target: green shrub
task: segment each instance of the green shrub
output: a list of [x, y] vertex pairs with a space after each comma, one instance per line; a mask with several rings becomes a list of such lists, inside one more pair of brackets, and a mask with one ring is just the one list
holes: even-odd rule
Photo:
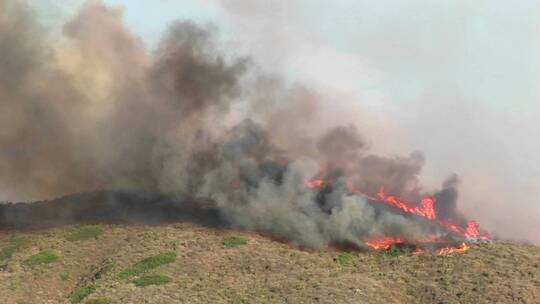
[[337, 256], [336, 261], [342, 266], [346, 266], [351, 265], [354, 261], [354, 257], [351, 253], [347, 252], [342, 252]]
[[110, 304], [112, 301], [110, 299], [106, 298], [96, 298], [98, 299], [93, 299], [86, 302], [86, 304]]
[[393, 244], [390, 248], [385, 251], [386, 255], [394, 257], [398, 256], [401, 253], [405, 252], [405, 249], [400, 248], [394, 245]]
[[[72, 304], [77, 304], [81, 302], [85, 298], [91, 294], [96, 290], [97, 290], [104, 275], [108, 272], [113, 268], [113, 264], [111, 262], [107, 262], [97, 269], [91, 277], [91, 281], [86, 281], [85, 285], [77, 288], [71, 295], [70, 300]], [[95, 300], [90, 300], [86, 303], [102, 303], [102, 302], [93, 302], [91, 301], [100, 301], [104, 299], [97, 299]], [[109, 302], [103, 302], [104, 304]]]
[[246, 245], [248, 242], [249, 241], [245, 238], [237, 236], [230, 236], [232, 237], [228, 237], [223, 240], [223, 245], [228, 248], [238, 247], [239, 246]]
[[60, 251], [51, 249], [47, 249], [40, 252], [27, 258], [23, 263], [27, 266], [34, 266], [44, 264], [48, 264], [56, 261], [60, 259], [62, 255]]
[[176, 259], [176, 253], [172, 252], [165, 252], [167, 253], [162, 253], [158, 255], [146, 258], [138, 262], [132, 266], [119, 273], [118, 275], [120, 279], [126, 279], [146, 272], [157, 267], [174, 262]]
[[0, 250], [0, 261], [5, 260], [11, 258], [14, 253], [18, 250], [25, 246], [29, 243], [28, 239], [27, 239], [23, 237], [15, 237], [10, 240], [9, 244], [1, 249]]
[[161, 285], [169, 283], [172, 279], [170, 277], [163, 275], [156, 274], [153, 274], [149, 275], [145, 275], [133, 281], [134, 284], [139, 287], [153, 285]]
[[91, 285], [83, 286], [76, 289], [72, 294], [70, 298], [70, 300], [71, 304], [76, 304], [80, 303], [83, 299], [92, 293], [97, 289], [97, 285], [92, 284]]
[[86, 240], [94, 238], [96, 238], [102, 234], [104, 232], [102, 228], [97, 226], [85, 226], [87, 227], [82, 227], [66, 235], [66, 239], [69, 241], [77, 241]]

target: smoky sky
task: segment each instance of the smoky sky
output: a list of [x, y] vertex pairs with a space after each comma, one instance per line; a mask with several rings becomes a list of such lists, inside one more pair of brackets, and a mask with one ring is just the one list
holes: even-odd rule
[[[423, 195], [434, 195], [439, 201], [441, 214], [456, 219], [461, 219], [457, 178], [452, 175], [438, 187], [427, 188], [422, 185], [421, 174], [430, 157], [419, 151], [398, 151], [391, 155], [381, 155], [370, 149], [378, 137], [366, 114], [360, 127], [350, 123], [346, 113], [333, 112], [330, 119], [321, 109], [327, 101], [316, 87], [300, 83], [290, 84], [275, 73], [265, 73], [248, 54], [224, 49], [218, 38], [220, 28], [214, 25], [202, 25], [186, 20], [173, 21], [163, 34], [156, 48], [151, 50], [123, 23], [121, 12], [96, 1], [87, 1], [54, 35], [40, 24], [37, 14], [23, 1], [0, 0], [0, 174], [0, 193], [10, 200], [31, 200], [52, 198], [76, 192], [106, 189], [129, 189], [163, 193], [182, 199], [205, 198], [215, 201], [223, 217], [234, 226], [272, 233], [302, 245], [320, 247], [333, 242], [346, 242], [361, 246], [359, 239], [399, 232], [404, 235], [415, 236], [427, 233], [424, 226], [402, 215], [376, 211], [364, 197], [349, 195], [343, 185], [346, 178], [368, 195], [373, 195], [382, 187], [390, 194], [418, 202]], [[305, 188], [304, 182], [315, 177], [331, 178], [336, 185], [324, 198], [324, 209], [315, 190]]]
[[336, 118], [360, 126], [370, 149], [384, 155], [406, 155], [409, 151], [422, 150], [426, 158], [421, 175], [422, 182], [434, 188], [455, 172], [460, 175], [460, 208], [503, 237], [540, 241], [540, 210], [536, 198], [540, 190], [538, 169], [540, 146], [533, 138], [540, 133], [538, 97], [539, 30], [539, 2], [526, 0], [516, 3], [501, 1], [438, 1], [414, 0], [403, 2], [389, 0], [373, 1], [357, 1], [339, 0], [334, 2], [297, 0], [286, 3], [275, 1], [252, 1], [248, 4], [234, 0], [207, 0], [220, 9], [225, 24], [234, 30], [229, 36], [238, 37], [239, 44], [250, 51], [255, 62], [272, 71], [284, 71], [289, 77], [313, 84], [326, 96], [319, 112], [332, 113], [326, 120]]

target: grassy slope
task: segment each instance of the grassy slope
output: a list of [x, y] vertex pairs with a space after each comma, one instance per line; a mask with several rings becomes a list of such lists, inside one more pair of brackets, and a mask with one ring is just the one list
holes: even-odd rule
[[[91, 285], [97, 288], [80, 303], [95, 299], [112, 303], [380, 303], [540, 303], [540, 248], [532, 246], [507, 242], [498, 242], [476, 245], [468, 252], [449, 256], [437, 256], [433, 254], [391, 256], [380, 253], [353, 253], [349, 256], [332, 249], [308, 251], [258, 235], [224, 230], [220, 231], [191, 224], [176, 224], [157, 226], [102, 226], [103, 234], [86, 240], [70, 241], [65, 238], [76, 228], [72, 227], [14, 233], [28, 240], [27, 245], [15, 251], [11, 257], [0, 262], [0, 304], [25, 303], [69, 303], [70, 294], [78, 288]], [[137, 287], [133, 282], [138, 278], [122, 279], [119, 274], [142, 260], [167, 252], [176, 252], [176, 260], [149, 270], [140, 276], [165, 276], [172, 279], [167, 283]], [[60, 260], [47, 264], [29, 266], [23, 262], [33, 255], [48, 249], [58, 250], [62, 254]], [[247, 243], [236, 246], [225, 246], [230, 236], [239, 236], [247, 239]], [[12, 233], [0, 232], [0, 249], [9, 245]]]

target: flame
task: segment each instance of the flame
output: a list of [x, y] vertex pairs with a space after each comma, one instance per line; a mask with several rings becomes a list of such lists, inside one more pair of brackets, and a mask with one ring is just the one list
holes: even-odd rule
[[386, 237], [382, 238], [375, 238], [371, 240], [365, 242], [365, 244], [373, 249], [377, 250], [384, 249], [389, 249], [392, 245], [401, 243], [405, 242], [400, 238], [396, 237]]
[[462, 243], [462, 244], [456, 247], [447, 247], [439, 249], [438, 252], [439, 255], [445, 255], [460, 252], [464, 252], [471, 248], [470, 247], [470, 246], [465, 243]]

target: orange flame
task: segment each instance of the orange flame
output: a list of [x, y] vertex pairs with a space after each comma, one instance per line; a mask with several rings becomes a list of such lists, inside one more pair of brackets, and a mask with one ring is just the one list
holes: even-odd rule
[[421, 254], [425, 252], [425, 250], [421, 248], [416, 248], [412, 253], [413, 255], [417, 255]]
[[[408, 202], [391, 195], [387, 195], [384, 191], [384, 187], [381, 187], [375, 197], [366, 196], [371, 200], [382, 202], [408, 213], [414, 214], [434, 222], [447, 229], [467, 239], [484, 240], [489, 240], [490, 236], [480, 232], [477, 222], [473, 220], [469, 221], [466, 228], [462, 228], [455, 224], [449, 220], [438, 220], [435, 207], [436, 202], [435, 198], [426, 195], [420, 202], [419, 206], [414, 207]], [[396, 236], [390, 236], [386, 237], [376, 237], [365, 242], [366, 245], [376, 250], [387, 249], [396, 244], [404, 243], [406, 239]], [[463, 243], [456, 247], [448, 247], [437, 250], [439, 254], [447, 254], [466, 251], [470, 248], [466, 243]], [[317, 178], [305, 182], [306, 187], [313, 189], [318, 189], [323, 188], [331, 184], [323, 179]], [[412, 240], [411, 243], [419, 243], [423, 244], [439, 242], [441, 241], [440, 237], [436, 235], [429, 235], [425, 238]], [[351, 181], [346, 181], [348, 192], [364, 195], [364, 193], [357, 189]], [[412, 254], [420, 254], [426, 250], [418, 247]]]
[[396, 237], [386, 237], [382, 238], [376, 238], [365, 242], [365, 244], [374, 249], [377, 250], [390, 248], [392, 245], [396, 244], [403, 243], [403, 239]]
[[439, 249], [438, 252], [439, 255], [445, 255], [460, 252], [464, 252], [470, 249], [470, 246], [465, 243], [462, 243], [462, 244], [456, 247], [447, 247]]
[[421, 207], [411, 207], [409, 203], [405, 201], [399, 199], [394, 196], [387, 196], [384, 191], [384, 187], [381, 187], [377, 195], [377, 199], [387, 203], [408, 213], [412, 213], [431, 220], [435, 219], [436, 217], [434, 206], [435, 204], [435, 199], [431, 197], [424, 197], [421, 201]]
[[320, 179], [313, 179], [305, 182], [305, 186], [311, 189], [317, 189], [322, 188], [326, 186], [326, 182], [324, 180]]

